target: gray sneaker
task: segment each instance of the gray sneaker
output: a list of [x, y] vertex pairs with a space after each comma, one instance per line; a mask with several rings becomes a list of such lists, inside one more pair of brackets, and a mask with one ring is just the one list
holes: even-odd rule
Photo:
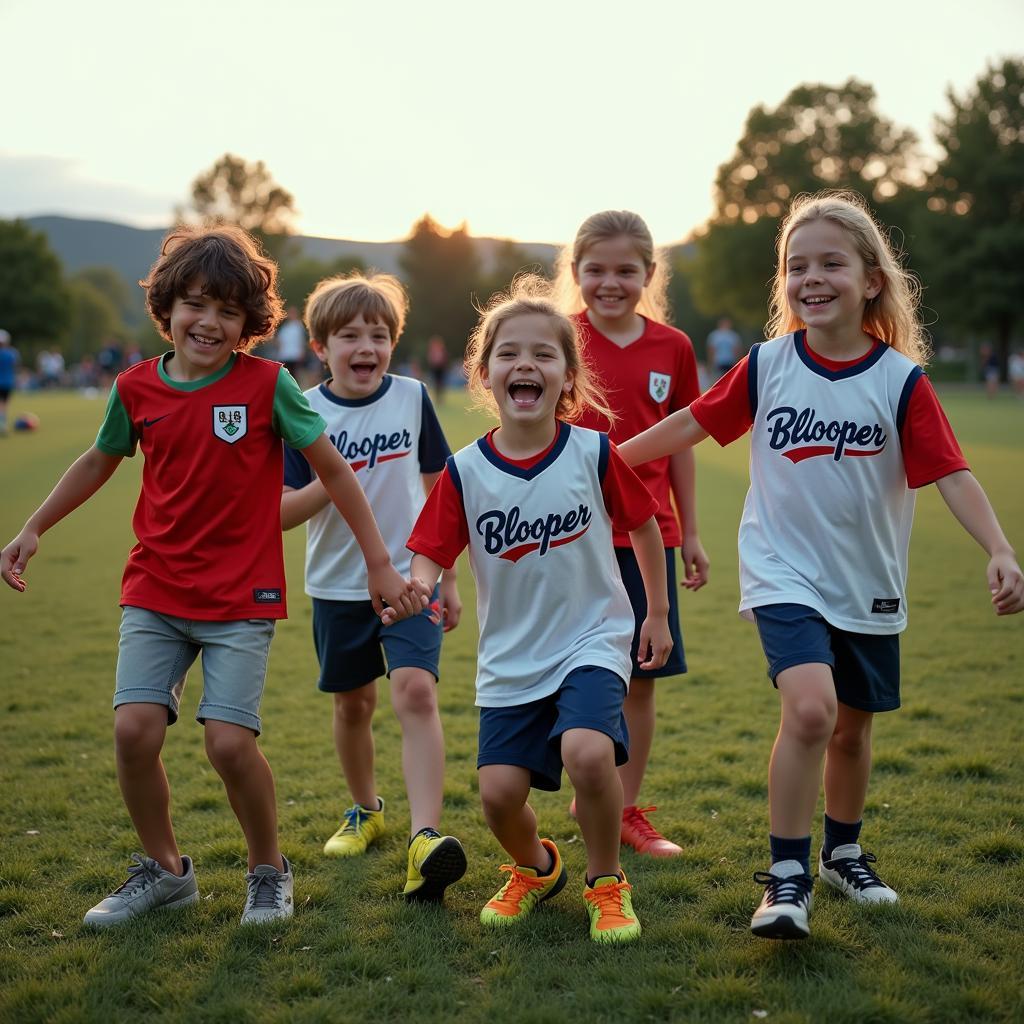
[[257, 865], [253, 872], [247, 874], [247, 899], [241, 919], [242, 925], [263, 923], [291, 918], [293, 911], [293, 876], [290, 864], [282, 854], [284, 872], [279, 871], [271, 865]]
[[179, 909], [198, 902], [199, 894], [191, 859], [185, 855], [181, 857], [184, 873], [180, 877], [165, 869], [156, 860], [133, 853], [128, 879], [84, 915], [84, 924], [98, 927], [106, 927], [116, 925], [152, 910]]

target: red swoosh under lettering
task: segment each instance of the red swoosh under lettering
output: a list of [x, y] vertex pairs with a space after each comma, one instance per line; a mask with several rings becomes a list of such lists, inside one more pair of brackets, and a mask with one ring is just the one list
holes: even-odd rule
[[[795, 464], [810, 458], [826, 455], [834, 455], [836, 448], [832, 446], [811, 446], [785, 451], [783, 455]], [[845, 448], [842, 456], [873, 456], [881, 453], [885, 449], [869, 450], [860, 450]]]
[[[539, 542], [533, 542], [509, 549], [501, 554], [499, 558], [515, 563], [530, 552], [538, 550], [540, 546]], [[589, 528], [589, 524], [583, 530], [571, 536], [554, 541], [549, 544], [549, 548], [552, 548], [573, 542], [586, 533]]]

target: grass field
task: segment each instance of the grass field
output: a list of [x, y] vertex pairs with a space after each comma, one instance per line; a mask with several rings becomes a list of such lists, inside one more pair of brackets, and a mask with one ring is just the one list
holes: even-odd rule
[[[901, 896], [900, 905], [871, 912], [818, 890], [811, 940], [785, 945], [751, 938], [747, 922], [761, 891], [750, 875], [765, 866], [766, 764], [779, 713], [753, 628], [737, 617], [736, 532], [746, 480], [746, 444], [719, 449], [710, 442], [698, 449], [701, 533], [712, 562], [712, 583], [699, 593], [680, 595], [690, 675], [659, 684], [659, 726], [645, 796], [660, 807], [654, 821], [686, 847], [684, 857], [663, 862], [623, 855], [645, 932], [639, 944], [621, 950], [596, 947], [588, 940], [581, 897], [584, 849], [566, 809], [569, 793], [536, 795], [543, 832], [559, 841], [571, 878], [566, 890], [510, 936], [481, 930], [478, 910], [499, 884], [502, 854], [482, 822], [476, 788], [473, 682], [476, 629], [469, 568], [460, 567], [467, 615], [445, 644], [440, 695], [448, 748], [444, 828], [463, 839], [471, 863], [443, 908], [406, 907], [399, 894], [404, 877], [407, 809], [400, 772], [398, 728], [383, 691], [376, 727], [379, 777], [392, 825], [384, 843], [353, 863], [326, 862], [319, 851], [345, 804], [330, 734], [329, 699], [317, 692], [308, 603], [302, 592], [302, 530], [286, 535], [292, 617], [277, 630], [264, 702], [264, 748], [277, 776], [283, 847], [296, 871], [296, 915], [287, 925], [241, 932], [244, 845], [192, 718], [202, 687], [196, 668], [165, 752], [181, 849], [194, 857], [203, 898], [197, 907], [97, 935], [80, 925], [83, 912], [122, 879], [128, 856], [139, 847], [118, 795], [110, 737], [120, 578], [140, 468], [129, 460], [95, 498], [44, 538], [23, 595], [0, 592], [0, 1022], [30, 1021], [405, 1021], [526, 1022], [603, 1021], [940, 1022], [1024, 1020], [1024, 763], [1024, 617], [998, 621], [988, 605], [982, 552], [951, 518], [933, 487], [920, 495], [911, 559], [911, 624], [904, 638], [903, 710], [880, 719], [864, 840]], [[43, 421], [39, 432], [0, 440], [0, 544], [11, 538], [66, 465], [92, 441], [103, 401], [50, 395], [15, 399], [14, 413], [30, 407]], [[957, 391], [942, 396], [962, 444], [1012, 539], [1024, 548], [1024, 404]], [[449, 405], [442, 415], [454, 448], [476, 435], [484, 421]]]

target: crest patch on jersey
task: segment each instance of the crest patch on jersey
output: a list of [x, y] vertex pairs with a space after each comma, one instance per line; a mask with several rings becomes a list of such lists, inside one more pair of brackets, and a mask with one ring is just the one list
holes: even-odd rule
[[652, 398], [659, 404], [665, 401], [668, 396], [671, 383], [671, 376], [651, 370], [649, 380], [649, 392]]
[[247, 405], [216, 405], [212, 407], [213, 419], [213, 432], [216, 437], [230, 444], [235, 443], [245, 436], [247, 429]]

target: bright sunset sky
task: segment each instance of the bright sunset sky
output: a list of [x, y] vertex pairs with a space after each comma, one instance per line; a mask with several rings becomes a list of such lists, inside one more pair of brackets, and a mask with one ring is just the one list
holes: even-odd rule
[[992, 59], [1024, 53], [1024, 4], [1019, 0], [868, 0], [847, 4], [649, 0], [515, 0], [280, 1], [183, 0], [162, 4], [123, 0], [0, 0], [3, 99], [0, 103], [0, 217], [55, 213], [161, 226], [187, 197], [189, 182], [226, 150], [266, 163], [277, 180], [296, 195], [302, 233], [370, 240], [400, 239], [426, 210], [449, 227], [466, 219], [473, 234], [557, 242], [569, 239], [582, 219], [601, 208], [631, 208], [645, 216], [658, 242], [679, 240], [710, 215], [716, 167], [730, 156], [752, 105], [776, 105], [801, 81], [840, 83], [854, 75], [875, 85], [880, 114], [915, 130], [929, 148], [933, 114], [945, 110], [945, 88], [962, 93]]

